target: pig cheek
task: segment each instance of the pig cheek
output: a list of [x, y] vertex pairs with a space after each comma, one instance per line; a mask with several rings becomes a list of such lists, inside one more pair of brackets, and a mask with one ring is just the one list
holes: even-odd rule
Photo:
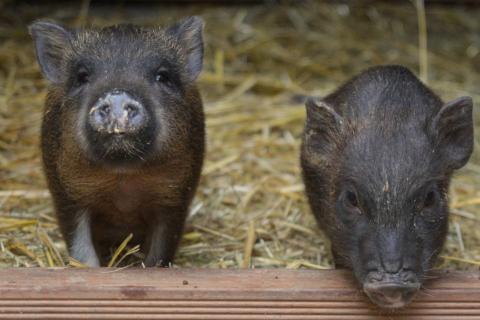
[[84, 106], [78, 107], [76, 112], [71, 112], [71, 118], [74, 118], [70, 121], [69, 128], [74, 128], [75, 132], [74, 139], [82, 151], [86, 154], [90, 154], [90, 143], [87, 135], [88, 125], [87, 127], [88, 115], [88, 108], [85, 104]]
[[337, 225], [343, 226], [341, 228], [342, 239], [337, 240], [342, 244], [339, 247], [342, 255], [346, 255], [348, 257], [348, 261], [353, 270], [356, 277], [359, 282], [362, 282], [364, 277], [366, 276], [363, 257], [371, 258], [373, 252], [375, 252], [369, 237], [372, 232], [365, 215], [342, 211], [338, 216]]
[[78, 97], [68, 97], [63, 100], [61, 107], [62, 119], [62, 123], [57, 125], [61, 127], [61, 128], [65, 128], [62, 134], [63, 138], [63, 142], [66, 147], [70, 145], [70, 150], [75, 150], [79, 149], [84, 152], [88, 151], [88, 142], [86, 137], [85, 126], [84, 128], [85, 122], [84, 118], [82, 115], [83, 109], [81, 104], [76, 103]]
[[80, 147], [85, 151], [88, 149], [88, 144], [86, 132], [86, 116], [85, 116], [80, 113], [77, 118], [78, 120], [75, 125], [76, 133], [76, 139]]
[[417, 246], [421, 247], [420, 258], [420, 264], [424, 272], [432, 268], [436, 258], [444, 244], [448, 228], [448, 221], [447, 216], [441, 219], [434, 222], [421, 221], [421, 219], [418, 219], [415, 224], [417, 239]]
[[374, 235], [377, 233], [372, 227], [365, 224], [363, 225], [361, 230], [352, 230], [352, 234], [354, 234], [356, 238], [354, 243], [355, 243], [351, 250], [352, 260], [355, 275], [360, 283], [363, 283], [370, 269], [371, 270], [376, 270], [378, 267], [378, 261], [377, 248]]
[[84, 154], [88, 154], [90, 149], [87, 134], [87, 124], [89, 105], [93, 104], [90, 100], [91, 93], [89, 92], [88, 88], [82, 88], [73, 91], [68, 94], [64, 100], [62, 106], [65, 117], [65, 123], [62, 124], [62, 128], [66, 128], [71, 131], [73, 140]]
[[171, 119], [168, 113], [164, 108], [160, 106], [156, 106], [152, 111], [153, 115], [153, 122], [151, 130], [154, 131], [152, 135], [154, 140], [153, 142], [155, 152], [161, 153], [167, 149], [167, 145], [171, 143], [172, 138], [175, 134], [172, 134], [172, 125], [176, 119]]
[[185, 142], [185, 138], [190, 136], [189, 127], [184, 125], [190, 122], [188, 118], [188, 106], [185, 105], [183, 101], [177, 99], [171, 95], [164, 93], [164, 95], [155, 99], [151, 97], [154, 102], [152, 111], [154, 120], [155, 134], [154, 148], [156, 153], [159, 154], [165, 153], [170, 151], [174, 152], [175, 146], [182, 146]]
[[358, 223], [362, 223], [363, 217], [363, 215], [356, 212], [352, 212], [346, 209], [343, 204], [341, 199], [340, 201], [340, 198], [336, 203], [335, 205], [336, 217], [338, 221], [337, 222], [341, 224], [346, 231], [347, 233], [351, 229], [356, 227]]

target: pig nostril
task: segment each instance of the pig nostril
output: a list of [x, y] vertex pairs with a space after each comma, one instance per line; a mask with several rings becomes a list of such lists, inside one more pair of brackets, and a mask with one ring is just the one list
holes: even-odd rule
[[110, 112], [110, 108], [111, 109], [109, 105], [105, 104], [106, 105], [102, 105], [96, 110], [98, 110], [98, 114], [103, 118], [106, 118]]
[[132, 118], [133, 118], [139, 114], [139, 109], [138, 107], [134, 105], [129, 104], [125, 106], [125, 110], [127, 111], [129, 117]]
[[415, 283], [417, 280], [413, 272], [406, 272], [402, 273], [402, 281], [406, 282], [407, 283]]
[[373, 283], [374, 282], [378, 282], [383, 281], [384, 277], [385, 276], [381, 273], [377, 271], [370, 271], [368, 274], [368, 281]]

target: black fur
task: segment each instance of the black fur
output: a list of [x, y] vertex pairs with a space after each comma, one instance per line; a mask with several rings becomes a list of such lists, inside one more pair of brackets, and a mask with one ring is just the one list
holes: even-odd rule
[[431, 267], [445, 240], [448, 221], [448, 208], [447, 193], [452, 172], [466, 163], [473, 149], [472, 100], [465, 97], [444, 105], [442, 101], [407, 69], [400, 66], [385, 66], [368, 69], [319, 102], [311, 98], [307, 103], [307, 118], [301, 154], [301, 161], [308, 200], [319, 225], [331, 240], [336, 265], [352, 268], [360, 283], [365, 284], [372, 273], [396, 273], [408, 276], [411, 283], [421, 283], [425, 274]]

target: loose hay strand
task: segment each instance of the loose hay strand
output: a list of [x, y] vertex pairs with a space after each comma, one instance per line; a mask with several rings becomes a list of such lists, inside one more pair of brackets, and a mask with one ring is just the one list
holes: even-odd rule
[[415, 0], [416, 10], [417, 8], [418, 30], [419, 58], [420, 74], [420, 78], [426, 83], [428, 83], [428, 60], [427, 37], [427, 29], [426, 14], [425, 9], [424, 0]]
[[244, 268], [248, 268], [251, 266], [251, 262], [252, 254], [256, 239], [255, 224], [254, 220], [249, 221], [249, 225], [247, 233], [247, 237], [245, 243], [243, 262], [241, 267]]
[[456, 261], [472, 265], [480, 266], [480, 261], [473, 260], [469, 259], [467, 259], [456, 257], [444, 255], [442, 255], [441, 258], [446, 260], [455, 261]]
[[114, 253], [109, 262], [107, 266], [110, 267], [114, 266], [118, 257], [124, 250], [128, 244], [132, 239], [133, 238], [133, 234], [131, 232], [122, 242], [117, 248]]

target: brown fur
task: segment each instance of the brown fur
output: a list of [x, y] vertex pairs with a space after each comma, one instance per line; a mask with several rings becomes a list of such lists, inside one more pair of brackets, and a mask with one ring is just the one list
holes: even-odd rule
[[[96, 161], [89, 153], [90, 144], [83, 131], [84, 113], [79, 102], [71, 99], [66, 86], [69, 61], [76, 54], [95, 57], [101, 61], [107, 61], [115, 56], [115, 42], [105, 44], [106, 50], [90, 47], [118, 36], [121, 42], [134, 33], [134, 41], [152, 41], [151, 55], [159, 50], [178, 64], [188, 64], [186, 46], [192, 42], [194, 22], [197, 28], [202, 21], [196, 20], [185, 20], [183, 28], [190, 23], [190, 29], [184, 30], [183, 38], [175, 39], [173, 31], [169, 33], [162, 29], [132, 29], [135, 27], [120, 27], [111, 31], [107, 28], [101, 31], [87, 30], [78, 33], [69, 46], [59, 33], [59, 29], [40, 23], [31, 29], [32, 34], [40, 33], [47, 29], [51, 48], [50, 60], [55, 58], [60, 71], [53, 73], [42, 64], [46, 58], [37, 52], [37, 56], [45, 74], [52, 83], [47, 97], [42, 126], [41, 146], [46, 177], [53, 199], [60, 228], [70, 250], [81, 215], [88, 211], [93, 245], [102, 265], [107, 263], [114, 248], [132, 232], [134, 236], [132, 244], [140, 244], [147, 266], [168, 265], [172, 260], [181, 235], [188, 210], [199, 181], [204, 155], [204, 144], [205, 136], [203, 108], [201, 98], [194, 82], [194, 72], [198, 72], [198, 60], [192, 62], [188, 67], [197, 69], [177, 71], [182, 82], [181, 97], [164, 96], [163, 106], [154, 108], [154, 116], [160, 127], [153, 148], [145, 159], [140, 156], [136, 163], [124, 167]], [[134, 85], [136, 89], [149, 94], [148, 88], [142, 88], [142, 78], [136, 79], [134, 74], [119, 82], [116, 77], [99, 82], [97, 92], [110, 89], [103, 84], [112, 81], [111, 86], [125, 86]], [[142, 52], [142, 59], [148, 59], [149, 52]], [[129, 58], [132, 53], [121, 51]], [[124, 50], [120, 43], [117, 50]]]
[[[104, 244], [98, 247], [103, 256], [108, 255], [111, 246], [123, 240], [130, 232], [134, 233], [136, 242], [146, 245], [146, 226], [157, 219], [162, 219], [163, 223], [175, 225], [170, 236], [176, 248], [187, 212], [188, 205], [192, 199], [199, 180], [204, 151], [204, 141], [203, 113], [200, 107], [195, 115], [195, 124], [176, 124], [185, 127], [184, 133], [189, 132], [189, 137], [179, 137], [179, 141], [186, 140], [184, 144], [175, 144], [167, 162], [151, 162], [147, 167], [125, 173], [112, 171], [92, 164], [72, 138], [75, 127], [67, 111], [68, 107], [60, 105], [62, 98], [62, 91], [54, 87], [49, 91], [42, 127], [42, 150], [44, 166], [49, 187], [53, 197], [61, 229], [67, 244], [71, 244], [71, 238], [75, 224], [75, 211], [88, 206], [93, 211], [93, 238]], [[192, 93], [189, 104], [201, 106], [201, 101], [195, 88]], [[170, 262], [175, 249], [165, 251], [165, 261]], [[113, 227], [119, 232], [106, 232]], [[109, 259], [104, 259], [104, 263]]]

